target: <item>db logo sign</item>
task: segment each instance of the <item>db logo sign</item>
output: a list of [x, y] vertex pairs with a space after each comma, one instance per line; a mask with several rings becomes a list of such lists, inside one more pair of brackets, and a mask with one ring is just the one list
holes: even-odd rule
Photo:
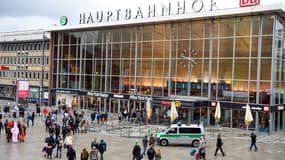
[[260, 4], [260, 0], [240, 0], [240, 7], [254, 6]]

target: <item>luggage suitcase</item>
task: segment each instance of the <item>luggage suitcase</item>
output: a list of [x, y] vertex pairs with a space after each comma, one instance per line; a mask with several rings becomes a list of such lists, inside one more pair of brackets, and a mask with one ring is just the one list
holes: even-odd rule
[[195, 155], [196, 151], [196, 149], [192, 149], [191, 151], [190, 149], [190, 155], [193, 156]]

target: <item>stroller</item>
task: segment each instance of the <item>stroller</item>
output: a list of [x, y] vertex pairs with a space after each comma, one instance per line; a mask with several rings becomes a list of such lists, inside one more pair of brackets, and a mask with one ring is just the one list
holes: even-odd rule
[[93, 147], [90, 152], [89, 154], [90, 160], [98, 160], [98, 150], [94, 147]]

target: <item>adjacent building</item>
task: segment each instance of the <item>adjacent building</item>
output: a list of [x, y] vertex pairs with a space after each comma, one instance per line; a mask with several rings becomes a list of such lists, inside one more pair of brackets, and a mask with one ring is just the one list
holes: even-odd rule
[[47, 104], [48, 100], [48, 83], [49, 61], [49, 56], [50, 34], [43, 30], [31, 30], [27, 31], [9, 32], [4, 32], [0, 33], [0, 66], [1, 64], [0, 73], [0, 98], [15, 101], [21, 103], [29, 102], [32, 103], [43, 103]]

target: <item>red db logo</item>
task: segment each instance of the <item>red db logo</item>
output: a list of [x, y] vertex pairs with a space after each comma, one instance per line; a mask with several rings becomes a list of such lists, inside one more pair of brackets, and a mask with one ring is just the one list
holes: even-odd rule
[[240, 0], [240, 7], [254, 6], [260, 4], [260, 0]]

